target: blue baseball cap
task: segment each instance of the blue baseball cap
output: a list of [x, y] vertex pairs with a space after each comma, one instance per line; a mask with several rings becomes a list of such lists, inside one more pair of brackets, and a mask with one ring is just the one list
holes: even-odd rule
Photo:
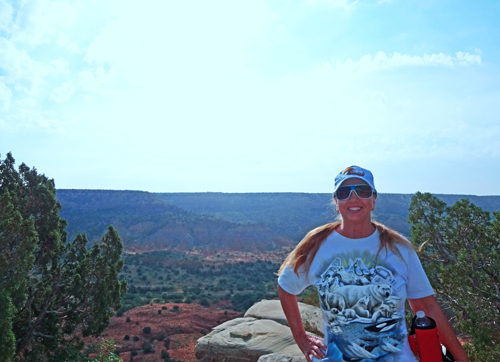
[[375, 193], [377, 193], [374, 185], [374, 181], [373, 174], [368, 170], [360, 167], [355, 165], [346, 168], [338, 174], [335, 178], [334, 190], [333, 193], [335, 193], [339, 187], [345, 180], [353, 178], [357, 178], [365, 181], [369, 185], [371, 186]]

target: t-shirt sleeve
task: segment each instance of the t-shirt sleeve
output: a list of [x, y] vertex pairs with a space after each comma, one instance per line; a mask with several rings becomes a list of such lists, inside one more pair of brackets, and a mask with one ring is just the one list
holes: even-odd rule
[[434, 294], [432, 287], [427, 277], [419, 259], [415, 251], [410, 250], [408, 254], [408, 259], [407, 294], [407, 298], [412, 299], [416, 299], [426, 297]]
[[305, 274], [300, 272], [301, 267], [299, 270], [299, 275], [295, 274], [293, 267], [286, 267], [283, 271], [278, 278], [278, 283], [281, 288], [287, 292], [291, 294], [296, 295], [300, 294], [304, 289], [310, 285], [309, 281]]

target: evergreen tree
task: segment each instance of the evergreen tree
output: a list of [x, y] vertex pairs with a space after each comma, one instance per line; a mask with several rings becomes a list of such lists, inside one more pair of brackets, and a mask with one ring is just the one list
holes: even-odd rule
[[442, 305], [452, 309], [455, 314], [454, 326], [471, 339], [466, 347], [471, 361], [492, 362], [500, 360], [500, 278], [500, 212], [494, 212], [492, 221], [489, 213], [471, 203], [466, 198], [449, 207], [442, 201], [428, 193], [417, 193], [412, 199], [409, 218], [411, 226], [413, 245], [420, 247], [419, 255], [428, 276]]
[[114, 310], [120, 308], [120, 298], [126, 291], [126, 281], [118, 282], [118, 274], [123, 266], [122, 254], [123, 245], [115, 229], [110, 226], [100, 242], [87, 249], [88, 240], [84, 234], [78, 234], [73, 242], [67, 242], [66, 221], [59, 216], [61, 206], [56, 197], [54, 181], [21, 163], [16, 171], [14, 157], [9, 153], [4, 161], [0, 161], [0, 352], [5, 361], [15, 360], [30, 361], [48, 360], [53, 361], [81, 360], [80, 352], [83, 346], [77, 332], [85, 336], [98, 336], [107, 326]]

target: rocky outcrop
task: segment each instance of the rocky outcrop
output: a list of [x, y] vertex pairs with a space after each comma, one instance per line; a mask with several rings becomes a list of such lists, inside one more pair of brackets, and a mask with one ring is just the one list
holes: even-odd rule
[[[211, 333], [199, 339], [195, 349], [196, 359], [201, 362], [306, 362], [305, 358], [293, 339], [292, 335], [279, 301], [275, 300], [264, 300], [252, 306], [246, 313], [245, 317], [231, 320], [214, 328]], [[307, 330], [321, 333], [321, 312], [319, 308], [299, 303], [299, 309]]]
[[295, 344], [289, 328], [271, 320], [260, 320], [253, 318], [240, 318], [225, 323], [219, 326], [208, 335], [198, 340], [198, 343], [195, 349], [195, 355], [199, 362], [256, 362], [261, 356], [277, 352], [286, 355], [300, 355], [300, 351]]
[[270, 354], [264, 355], [259, 358], [257, 362], [302, 362], [306, 361], [305, 357], [301, 354], [298, 356], [285, 355], [280, 353], [274, 353]]
[[[255, 303], [252, 307], [248, 309], [244, 315], [244, 317], [251, 317], [259, 319], [265, 319], [272, 320], [283, 325], [288, 326], [288, 321], [287, 321], [279, 300], [262, 300], [261, 302]], [[322, 336], [323, 323], [321, 310], [319, 308], [303, 303], [298, 303], [300, 313], [306, 329], [314, 334]]]

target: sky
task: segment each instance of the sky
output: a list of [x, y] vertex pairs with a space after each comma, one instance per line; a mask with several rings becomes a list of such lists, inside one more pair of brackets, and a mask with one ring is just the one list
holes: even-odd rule
[[347, 166], [356, 165], [372, 170], [378, 192], [384, 193], [413, 193], [417, 191], [450, 194], [500, 195], [500, 1], [430, 0], [159, 0], [155, 1], [101, 0], [62, 1], [40, 0], [20, 1], [0, 0], [0, 160], [10, 151], [18, 164], [24, 163], [55, 180], [56, 188], [134, 190], [157, 192], [332, 192], [334, 177]]

